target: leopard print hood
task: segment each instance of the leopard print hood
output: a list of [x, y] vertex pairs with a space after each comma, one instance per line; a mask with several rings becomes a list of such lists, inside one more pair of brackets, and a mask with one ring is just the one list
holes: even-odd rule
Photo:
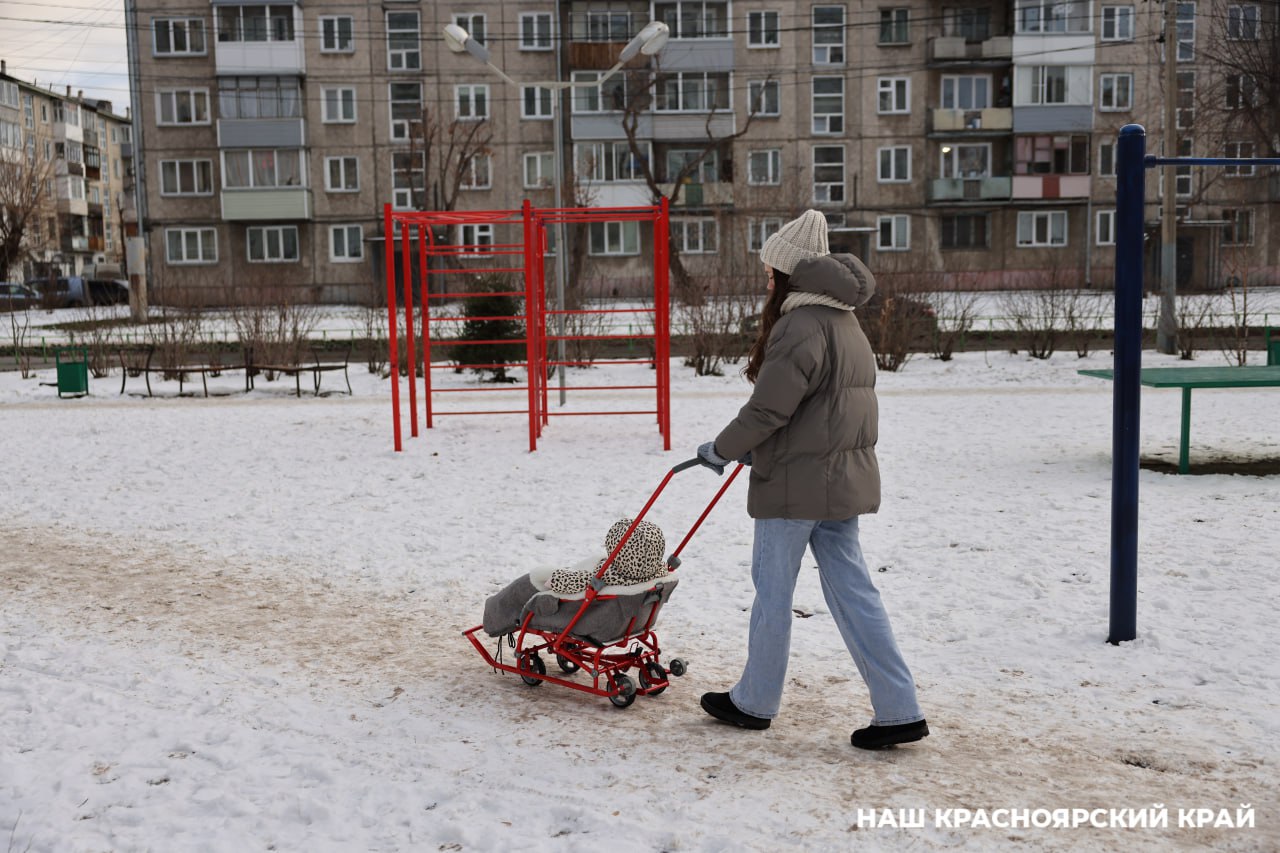
[[[665, 536], [657, 525], [641, 520], [602, 577], [605, 585], [632, 585], [660, 578], [668, 573], [665, 557]], [[559, 594], [570, 595], [581, 593], [622, 539], [633, 520], [625, 517], [612, 525], [605, 538], [605, 556], [596, 560], [592, 571], [584, 571], [581, 565], [553, 571], [547, 583], [549, 589]]]

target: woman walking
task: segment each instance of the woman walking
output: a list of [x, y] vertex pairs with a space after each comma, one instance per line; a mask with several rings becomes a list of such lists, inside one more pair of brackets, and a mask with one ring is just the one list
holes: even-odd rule
[[821, 586], [833, 618], [868, 689], [874, 713], [870, 725], [852, 732], [853, 746], [872, 750], [920, 740], [930, 733], [917, 702], [913, 678], [896, 644], [889, 620], [862, 554], [858, 533], [859, 517], [880, 508], [880, 481], [875, 449], [878, 425], [874, 354], [853, 312], [874, 293], [874, 277], [854, 255], [829, 253], [825, 217], [810, 209], [768, 239], [759, 254], [769, 280], [769, 294], [744, 373], [754, 386], [749, 402], [715, 440], [699, 446], [699, 458], [720, 472], [734, 458], [751, 464], [747, 511], [755, 519], [752, 577], [756, 593], [750, 619], [747, 662], [739, 682], [728, 692], [703, 694], [702, 709], [719, 720], [748, 729], [766, 729], [779, 711], [788, 661], [794, 589], [805, 549], [811, 548], [818, 562]]

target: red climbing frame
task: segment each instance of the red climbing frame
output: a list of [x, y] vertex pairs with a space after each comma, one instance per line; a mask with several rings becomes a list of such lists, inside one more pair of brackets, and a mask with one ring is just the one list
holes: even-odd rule
[[[437, 416], [525, 414], [529, 422], [529, 450], [533, 451], [550, 417], [564, 415], [655, 415], [666, 450], [671, 447], [669, 368], [670, 349], [668, 209], [666, 199], [653, 207], [535, 209], [527, 202], [517, 211], [394, 212], [389, 204], [383, 207], [394, 448], [402, 451], [399, 331], [403, 322], [408, 380], [411, 436], [418, 436], [417, 372], [422, 371], [425, 426], [431, 429]], [[652, 222], [654, 283], [652, 308], [618, 308], [594, 307], [570, 310], [547, 306], [546, 269], [547, 228], [559, 223], [617, 222], [622, 221]], [[456, 276], [458, 281], [484, 273], [508, 274], [515, 283], [507, 294], [523, 298], [524, 314], [470, 319], [516, 319], [525, 325], [524, 341], [502, 340], [525, 345], [526, 361], [505, 365], [526, 370], [525, 386], [433, 388], [432, 371], [458, 367], [452, 362], [432, 363], [433, 351], [454, 346], [462, 318], [456, 313], [440, 311], [446, 301], [496, 295], [485, 291], [464, 291], [451, 286], [432, 287], [432, 276]], [[655, 408], [623, 411], [552, 411], [548, 401], [549, 374], [560, 368], [604, 363], [652, 365], [655, 381], [647, 385], [565, 385], [566, 392], [654, 390]], [[582, 315], [612, 316], [625, 313], [653, 315], [651, 333], [558, 335], [549, 333], [548, 318]], [[652, 358], [557, 360], [552, 356], [551, 344], [571, 340], [652, 340]], [[450, 411], [437, 405], [436, 397], [454, 394], [526, 391], [527, 403], [520, 408]], [[439, 227], [451, 229], [471, 225], [472, 242], [440, 240]], [[497, 233], [519, 233], [520, 242], [498, 243], [493, 240]], [[497, 365], [467, 363], [464, 368], [483, 368]], [[430, 262], [452, 256], [454, 263]], [[482, 225], [488, 238], [479, 242]]]

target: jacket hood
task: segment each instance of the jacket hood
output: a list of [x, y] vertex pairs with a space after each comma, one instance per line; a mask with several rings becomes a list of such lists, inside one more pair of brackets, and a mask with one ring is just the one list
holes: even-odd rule
[[831, 297], [850, 306], [857, 307], [869, 301], [875, 290], [875, 278], [864, 263], [852, 254], [841, 253], [800, 261], [792, 272], [790, 281], [792, 289]]

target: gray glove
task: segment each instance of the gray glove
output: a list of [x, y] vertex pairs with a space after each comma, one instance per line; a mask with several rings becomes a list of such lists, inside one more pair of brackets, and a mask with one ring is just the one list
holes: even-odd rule
[[714, 441], [703, 443], [698, 448], [697, 455], [702, 464], [712, 469], [719, 475], [723, 475], [725, 466], [729, 464], [729, 460], [722, 457], [716, 452]]

